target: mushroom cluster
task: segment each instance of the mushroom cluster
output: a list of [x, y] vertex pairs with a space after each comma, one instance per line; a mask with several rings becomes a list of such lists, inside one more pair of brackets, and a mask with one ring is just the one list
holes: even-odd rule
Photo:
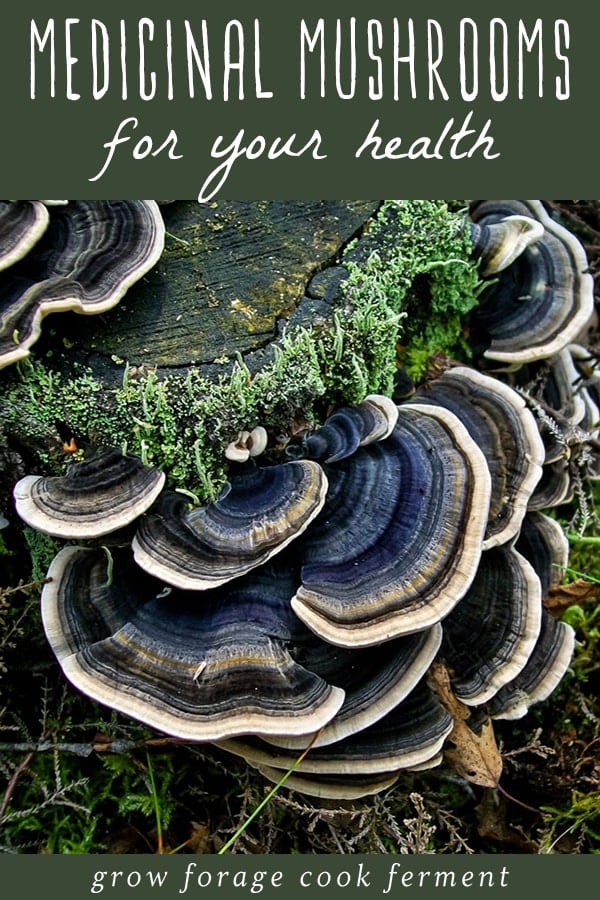
[[434, 660], [445, 663], [457, 698], [472, 709], [473, 721], [520, 716], [552, 691], [568, 667], [573, 647], [573, 630], [546, 614], [541, 600], [566, 552], [552, 519], [527, 507], [541, 476], [545, 450], [533, 414], [516, 391], [492, 376], [456, 366], [400, 406], [377, 394], [333, 412], [318, 429], [288, 445], [285, 456], [267, 463], [259, 452], [231, 461], [228, 482], [213, 504], [193, 505], [188, 495], [165, 488], [162, 474], [115, 449], [96, 450], [61, 477], [27, 476], [15, 485], [16, 511], [33, 528], [71, 540], [52, 561], [42, 596], [42, 621], [50, 644], [68, 680], [90, 697], [180, 739], [211, 742], [245, 759], [273, 781], [295, 765], [287, 785], [316, 796], [354, 798], [377, 792], [393, 783], [400, 771], [437, 765], [454, 721], [427, 677]]
[[[473, 224], [474, 252], [481, 259], [482, 274], [490, 279], [472, 319], [474, 343], [484, 359], [508, 368], [549, 358], [577, 340], [588, 327], [594, 313], [593, 281], [584, 248], [574, 234], [553, 219], [539, 200], [483, 201], [473, 202], [470, 213]], [[514, 223], [516, 216], [519, 223], [518, 235], [506, 223]], [[522, 224], [529, 221], [529, 227]]]
[[471, 207], [474, 254], [480, 261], [480, 270], [487, 280], [471, 322], [471, 339], [480, 364], [520, 392], [534, 413], [545, 444], [543, 474], [528, 507], [540, 510], [570, 502], [577, 491], [582, 498], [584, 483], [600, 477], [599, 434], [600, 417], [599, 360], [591, 345], [591, 334], [596, 325], [593, 282], [585, 251], [575, 234], [553, 219], [540, 200], [483, 201], [475, 201]]
[[120, 200], [116, 201], [0, 201], [0, 368], [22, 359], [39, 337], [44, 316], [52, 312], [69, 311], [85, 314], [100, 314], [116, 305], [131, 285], [144, 275], [158, 260], [163, 250], [165, 229], [161, 213], [155, 201]]

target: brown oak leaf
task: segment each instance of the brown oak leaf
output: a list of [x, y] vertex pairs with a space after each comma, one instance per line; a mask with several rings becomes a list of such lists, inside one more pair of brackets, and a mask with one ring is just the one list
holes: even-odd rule
[[571, 606], [596, 599], [599, 585], [581, 578], [570, 583], [558, 585], [550, 588], [547, 597], [544, 601], [544, 607], [555, 616], [560, 616]]
[[440, 663], [434, 663], [429, 670], [430, 683], [436, 691], [441, 702], [453, 718], [454, 726], [447, 740], [455, 746], [445, 749], [445, 756], [457, 772], [468, 781], [483, 787], [497, 787], [502, 770], [502, 759], [496, 743], [492, 723], [488, 720], [477, 734], [469, 726], [467, 720], [471, 716], [467, 706], [457, 699], [451, 687], [450, 676], [445, 666]]

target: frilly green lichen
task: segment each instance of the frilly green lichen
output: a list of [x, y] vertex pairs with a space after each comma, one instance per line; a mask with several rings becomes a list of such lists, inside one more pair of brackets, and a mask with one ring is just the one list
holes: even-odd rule
[[[466, 206], [452, 210], [443, 200], [407, 200], [403, 201], [385, 201], [364, 244], [376, 247], [366, 258], [360, 252], [356, 260], [347, 263], [351, 273], [350, 287], [358, 296], [375, 298], [378, 304], [384, 304], [391, 314], [401, 314], [403, 318], [397, 360], [415, 381], [421, 379], [433, 354], [440, 353], [457, 356], [467, 362], [469, 353], [464, 333], [465, 317], [476, 304], [481, 285], [477, 262], [471, 258], [472, 246]], [[352, 247], [348, 254], [352, 258]]]
[[330, 321], [307, 328], [290, 328], [272, 347], [272, 359], [253, 373], [240, 356], [231, 363], [227, 373], [210, 380], [193, 367], [185, 377], [177, 373], [160, 376], [151, 368], [136, 369], [124, 364], [122, 385], [109, 389], [86, 370], [67, 377], [31, 357], [6, 376], [0, 387], [0, 425], [38, 447], [39, 469], [48, 472], [63, 471], [68, 462], [58, 436], [57, 425], [88, 442], [118, 445], [166, 472], [170, 486], [191, 492], [201, 502], [215, 498], [226, 477], [225, 446], [242, 430], [261, 424], [269, 430], [272, 445], [321, 420], [330, 406], [361, 401], [367, 393], [377, 392], [392, 396], [397, 367], [403, 364], [414, 378], [421, 378], [431, 352], [461, 353], [462, 318], [475, 303], [479, 280], [476, 266], [470, 259], [470, 241], [465, 211], [450, 211], [444, 201], [386, 201], [361, 240], [348, 247], [341, 261], [349, 273]]

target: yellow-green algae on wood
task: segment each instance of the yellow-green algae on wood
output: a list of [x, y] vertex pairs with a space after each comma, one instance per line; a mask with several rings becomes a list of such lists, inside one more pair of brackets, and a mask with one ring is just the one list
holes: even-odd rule
[[306, 327], [291, 326], [268, 349], [263, 365], [251, 368], [238, 352], [218, 375], [206, 375], [197, 367], [158, 373], [152, 366], [134, 366], [123, 360], [121, 385], [109, 386], [84, 367], [72, 367], [70, 374], [32, 357], [5, 375], [0, 385], [0, 423], [13, 438], [32, 450], [42, 471], [60, 471], [66, 464], [60, 433], [73, 433], [82, 445], [88, 441], [119, 445], [165, 471], [171, 486], [189, 491], [202, 501], [215, 497], [227, 474], [223, 448], [241, 431], [262, 423], [269, 431], [271, 449], [291, 436], [323, 418], [329, 406], [360, 401], [369, 392], [392, 394], [399, 362], [408, 366], [413, 376], [419, 377], [431, 352], [462, 353], [462, 317], [474, 305], [479, 281], [476, 266], [470, 259], [470, 242], [465, 210], [452, 211], [444, 201], [388, 201], [383, 204], [364, 235], [347, 248], [341, 261], [347, 272], [330, 316]]

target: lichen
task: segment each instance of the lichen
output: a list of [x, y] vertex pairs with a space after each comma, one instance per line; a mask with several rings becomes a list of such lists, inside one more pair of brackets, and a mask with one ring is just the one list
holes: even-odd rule
[[444, 200], [390, 200], [383, 204], [366, 239], [349, 248], [347, 266], [352, 274], [347, 288], [354, 293], [354, 303], [371, 298], [388, 309], [390, 316], [401, 314], [403, 318], [397, 360], [414, 380], [420, 380], [425, 372], [429, 358], [437, 353], [458, 356], [467, 362], [469, 353], [464, 331], [466, 316], [476, 304], [481, 285], [477, 263], [471, 258], [472, 244], [466, 209], [451, 209]]

